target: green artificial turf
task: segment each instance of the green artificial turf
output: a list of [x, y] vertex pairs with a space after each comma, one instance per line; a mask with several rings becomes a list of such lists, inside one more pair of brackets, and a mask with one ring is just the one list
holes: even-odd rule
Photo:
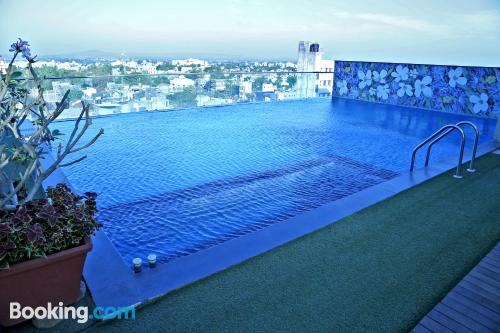
[[[238, 265], [169, 294], [137, 311], [136, 321], [113, 321], [96, 324], [84, 330], [90, 332], [374, 332], [409, 331], [500, 239], [500, 155], [488, 154], [477, 161], [477, 173], [466, 173], [461, 180], [452, 178], [449, 172], [315, 232]], [[68, 332], [82, 330], [84, 326], [66, 324], [64, 328], [55, 327], [52, 331]], [[30, 330], [26, 324], [18, 329]]]

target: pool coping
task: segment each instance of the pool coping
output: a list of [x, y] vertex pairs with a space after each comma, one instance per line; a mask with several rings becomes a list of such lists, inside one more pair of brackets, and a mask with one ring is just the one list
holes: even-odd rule
[[[88, 254], [84, 267], [83, 275], [88, 286], [95, 304], [102, 307], [115, 306], [137, 306], [148, 302], [175, 290], [247, 260], [338, 221], [343, 218], [399, 193], [456, 167], [456, 157], [441, 162], [437, 162], [428, 167], [417, 169], [412, 173], [406, 172], [394, 178], [278, 223], [270, 225], [262, 229], [224, 242], [193, 254], [160, 264], [154, 269], [144, 267], [141, 273], [134, 273], [130, 264], [125, 262], [103, 230], [98, 231], [93, 237], [93, 250]], [[64, 182], [71, 186], [61, 169], [57, 169], [44, 183], [45, 187]], [[493, 141], [478, 146], [477, 157], [500, 148], [500, 142]], [[52, 158], [48, 157], [41, 164], [50, 163]], [[469, 161], [471, 157], [466, 157], [464, 163]]]

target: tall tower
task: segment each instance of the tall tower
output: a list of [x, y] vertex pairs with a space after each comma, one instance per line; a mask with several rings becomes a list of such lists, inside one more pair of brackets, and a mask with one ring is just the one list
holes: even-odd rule
[[331, 96], [333, 88], [333, 81], [334, 61], [332, 60], [323, 59], [323, 52], [320, 51], [318, 43], [307, 41], [299, 41], [297, 69], [298, 72], [322, 72], [320, 73], [315, 73], [297, 74], [297, 89], [296, 93], [298, 98], [305, 98]]
[[[313, 72], [319, 70], [318, 65], [321, 61], [322, 57], [322, 52], [319, 51], [319, 43], [308, 41], [299, 41], [298, 53], [297, 72]], [[297, 74], [297, 98], [305, 98], [316, 97], [316, 86], [317, 74], [312, 73], [300, 74]]]

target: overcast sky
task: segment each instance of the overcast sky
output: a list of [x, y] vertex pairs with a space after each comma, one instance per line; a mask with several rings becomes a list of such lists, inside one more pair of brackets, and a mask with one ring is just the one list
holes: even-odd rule
[[296, 59], [298, 40], [316, 40], [329, 57], [335, 59], [500, 66], [500, 0], [391, 0], [336, 0], [314, 1], [272, 0], [263, 1], [241, 0], [170, 1], [150, 0], [65, 0], [0, 0], [0, 53], [5, 55], [11, 42], [19, 37], [29, 40], [36, 54], [60, 54], [94, 50], [132, 54], [163, 54], [206, 55], [223, 54], [243, 57]]

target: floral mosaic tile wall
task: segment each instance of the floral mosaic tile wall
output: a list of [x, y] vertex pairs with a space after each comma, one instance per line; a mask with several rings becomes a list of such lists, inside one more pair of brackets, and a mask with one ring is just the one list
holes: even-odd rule
[[485, 117], [496, 118], [500, 117], [500, 68], [486, 67], [468, 67], [433, 65], [381, 63], [340, 61], [336, 61], [335, 66], [334, 96], [407, 106], [424, 108], [457, 113], [472, 114]]

